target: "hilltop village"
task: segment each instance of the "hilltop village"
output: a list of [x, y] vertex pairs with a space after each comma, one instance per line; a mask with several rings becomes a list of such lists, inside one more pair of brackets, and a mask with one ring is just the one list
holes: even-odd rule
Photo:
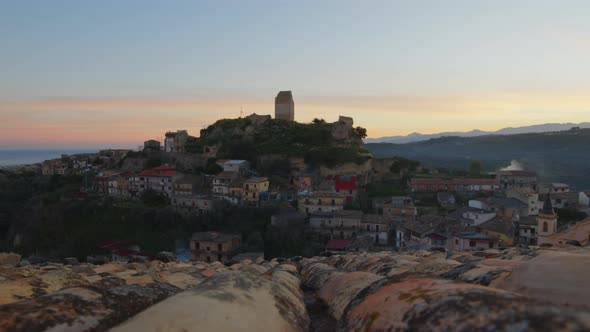
[[[537, 173], [517, 167], [487, 171], [475, 160], [463, 170], [425, 169], [418, 162], [402, 158], [378, 159], [362, 147], [367, 130], [355, 126], [352, 117], [341, 116], [333, 122], [317, 119], [307, 125], [295, 122], [295, 105], [291, 91], [282, 91], [275, 97], [275, 116], [254, 114], [241, 118], [220, 120], [200, 132], [200, 137], [191, 136], [186, 130], [167, 131], [163, 141], [147, 140], [140, 150], [106, 150], [93, 154], [66, 155], [25, 169], [48, 177], [75, 176], [80, 180], [79, 190], [61, 198], [75, 200], [109, 199], [116, 205], [135, 204], [170, 207], [178, 218], [192, 219], [216, 214], [234, 208], [249, 210], [264, 209], [273, 212], [264, 223], [268, 230], [261, 242], [269, 235], [300, 242], [304, 248], [299, 254], [309, 256], [322, 253], [425, 250], [435, 248], [457, 251], [495, 250], [517, 246], [585, 246], [590, 240], [589, 193], [576, 190], [563, 183], [545, 183]], [[191, 260], [228, 262], [235, 257], [264, 257], [265, 243], [255, 246], [256, 253], [248, 250], [253, 247], [244, 245], [246, 234], [230, 227], [218, 227], [210, 222], [205, 231], [196, 232], [184, 240]], [[87, 259], [131, 261], [150, 258], [142, 249], [143, 243], [133, 243], [113, 237], [104, 239], [94, 245], [103, 255]]]

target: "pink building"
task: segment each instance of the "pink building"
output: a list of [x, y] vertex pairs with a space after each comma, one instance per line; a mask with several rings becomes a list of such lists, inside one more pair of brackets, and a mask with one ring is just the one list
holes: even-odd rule
[[449, 250], [456, 251], [463, 251], [485, 249], [493, 249], [498, 248], [498, 239], [483, 233], [471, 232], [465, 232], [454, 235], [448, 243]]

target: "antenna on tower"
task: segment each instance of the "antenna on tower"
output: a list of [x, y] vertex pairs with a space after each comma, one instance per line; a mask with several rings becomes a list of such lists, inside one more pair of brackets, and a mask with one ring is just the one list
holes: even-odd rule
[[240, 119], [242, 117], [243, 113], [243, 107], [240, 107]]

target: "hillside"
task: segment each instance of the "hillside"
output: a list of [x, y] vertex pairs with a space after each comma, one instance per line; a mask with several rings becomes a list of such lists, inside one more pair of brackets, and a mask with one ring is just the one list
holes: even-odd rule
[[397, 156], [418, 160], [422, 162], [425, 167], [443, 167], [457, 169], [467, 169], [470, 161], [475, 159], [483, 162], [487, 172], [509, 165], [511, 160], [518, 160], [528, 169], [537, 171], [546, 181], [563, 182], [573, 185], [580, 189], [590, 188], [590, 129], [580, 129], [556, 132], [520, 134], [516, 135], [492, 135], [477, 137], [444, 137], [421, 142], [402, 144], [381, 143], [364, 145], [379, 158]]
[[331, 167], [348, 162], [360, 164], [371, 158], [370, 152], [362, 148], [362, 139], [367, 131], [363, 128], [352, 126], [352, 119], [341, 117], [339, 121], [332, 123], [328, 123], [323, 120], [316, 120], [308, 124], [272, 119], [268, 116], [262, 116], [254, 114], [244, 118], [219, 120], [202, 131], [199, 140], [203, 146], [218, 146], [217, 158], [247, 159], [256, 165], [260, 158], [274, 155], [289, 158], [303, 158], [308, 166], [326, 166]]
[[590, 128], [590, 122], [584, 122], [582, 123], [550, 123], [518, 127], [509, 127], [494, 131], [484, 131], [476, 129], [466, 132], [445, 132], [430, 134], [413, 133], [403, 136], [403, 135], [374, 138], [369, 138], [365, 141], [368, 143], [390, 143], [401, 144], [424, 141], [435, 138], [454, 136], [459, 137], [473, 137], [489, 135], [511, 135], [529, 133], [541, 133], [568, 130], [574, 127], [586, 128]]

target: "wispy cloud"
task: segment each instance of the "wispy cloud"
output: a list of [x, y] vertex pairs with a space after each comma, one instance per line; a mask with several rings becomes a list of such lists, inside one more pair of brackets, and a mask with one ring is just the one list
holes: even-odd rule
[[[75, 98], [67, 97], [35, 98], [16, 100], [0, 100], [0, 139], [3, 145], [33, 146], [38, 145], [65, 146], [78, 146], [82, 144], [97, 144], [134, 146], [146, 139], [160, 137], [166, 130], [185, 129], [195, 135], [203, 128], [217, 119], [227, 117], [238, 117], [242, 108], [244, 113], [273, 114], [272, 98], [252, 96], [220, 96], [202, 97], [103, 97]], [[478, 129], [490, 130], [508, 126], [516, 126], [548, 122], [573, 122], [590, 121], [590, 94], [586, 91], [502, 91], [498, 92], [456, 96], [451, 95], [407, 96], [308, 96], [295, 94], [297, 121], [305, 122], [317, 117], [332, 121], [336, 120], [338, 115], [352, 116], [357, 124], [367, 127], [371, 137], [410, 133], [414, 131], [431, 132]]]

